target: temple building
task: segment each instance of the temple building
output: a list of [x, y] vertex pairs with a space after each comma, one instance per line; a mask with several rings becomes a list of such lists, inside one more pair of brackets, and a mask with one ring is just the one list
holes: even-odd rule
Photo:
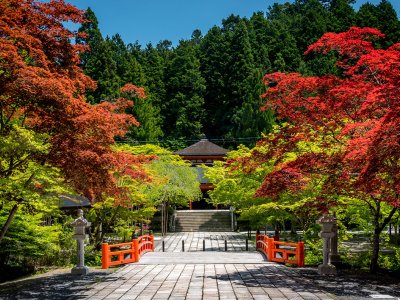
[[181, 156], [185, 160], [191, 161], [193, 167], [197, 169], [199, 176], [200, 188], [203, 194], [201, 201], [192, 203], [190, 205], [190, 209], [206, 209], [213, 208], [212, 205], [207, 203], [206, 200], [208, 197], [207, 191], [213, 189], [213, 185], [208, 182], [203, 173], [203, 169], [198, 166], [203, 164], [207, 166], [212, 166], [214, 161], [223, 161], [229, 151], [211, 142], [206, 139], [201, 139], [200, 141], [188, 147], [174, 153]]

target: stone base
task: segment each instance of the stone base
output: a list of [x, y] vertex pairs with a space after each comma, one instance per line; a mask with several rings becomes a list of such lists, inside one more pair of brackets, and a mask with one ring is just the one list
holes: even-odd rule
[[330, 264], [326, 265], [321, 264], [321, 265], [318, 266], [318, 274], [321, 275], [335, 275], [337, 274], [335, 266]]
[[85, 266], [83, 267], [75, 267], [71, 269], [71, 273], [74, 275], [87, 275], [89, 272], [89, 268]]

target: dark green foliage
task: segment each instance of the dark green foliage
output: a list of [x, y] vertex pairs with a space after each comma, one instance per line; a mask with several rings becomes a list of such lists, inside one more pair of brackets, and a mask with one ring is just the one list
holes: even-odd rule
[[89, 103], [99, 103], [104, 100], [109, 100], [118, 96], [120, 86], [117, 74], [117, 66], [115, 61], [113, 58], [113, 50], [110, 46], [109, 42], [104, 40], [100, 32], [97, 19], [93, 11], [89, 7], [85, 13], [85, 17], [88, 22], [82, 24], [78, 31], [81, 32], [86, 33], [87, 37], [77, 39], [77, 43], [89, 46], [89, 52], [81, 54], [81, 64], [84, 72], [97, 82], [97, 90], [86, 93]]
[[274, 121], [273, 114], [261, 114], [259, 96], [265, 91], [261, 81], [263, 75], [272, 71], [289, 72], [297, 72], [309, 76], [321, 76], [327, 74], [337, 74], [336, 62], [337, 58], [335, 53], [324, 55], [312, 54], [304, 56], [307, 47], [318, 39], [327, 31], [342, 32], [352, 26], [376, 27], [388, 36], [379, 46], [385, 48], [398, 41], [400, 34], [400, 22], [389, 0], [382, 0], [376, 5], [366, 3], [356, 12], [353, 7], [355, 0], [296, 0], [282, 4], [274, 3], [266, 13], [256, 12], [249, 19], [232, 15], [223, 20], [220, 26], [214, 26], [206, 34], [196, 29], [187, 41], [182, 40], [175, 48], [169, 40], [162, 40], [156, 45], [148, 44], [144, 48], [137, 42], [126, 45], [118, 34], [104, 41], [98, 27], [98, 22], [93, 12], [89, 8], [85, 16], [92, 22], [83, 24], [80, 31], [88, 34], [87, 38], [77, 40], [78, 43], [89, 45], [92, 51], [81, 55], [82, 65], [86, 73], [92, 76], [98, 83], [98, 90], [89, 94], [89, 100], [94, 103], [103, 100], [111, 100], [119, 96], [119, 88], [126, 83], [132, 83], [146, 88], [147, 100], [135, 100], [137, 106], [131, 111], [140, 122], [143, 127], [132, 128], [128, 136], [130, 140], [141, 141], [152, 141], [157, 140], [164, 145], [188, 145], [203, 134], [212, 139], [226, 139], [230, 141], [245, 138], [252, 141], [256, 140], [264, 133], [269, 131]]
[[174, 55], [166, 70], [167, 74], [166, 88], [168, 105], [164, 111], [165, 115], [164, 129], [167, 135], [177, 138], [181, 137], [187, 139], [199, 138], [202, 133], [202, 125], [204, 118], [204, 103], [205, 81], [200, 72], [200, 61], [196, 56], [196, 52], [197, 45], [191, 41], [181, 41], [179, 45], [174, 52]]
[[226, 72], [228, 55], [225, 49], [229, 49], [227, 43], [220, 28], [215, 25], [207, 34], [204, 38], [200, 46], [201, 60], [201, 69], [203, 77], [206, 81], [205, 106], [206, 113], [205, 132], [207, 132], [209, 136], [216, 137], [223, 136], [224, 132], [223, 128], [216, 125], [218, 121], [222, 119], [224, 111], [219, 108], [225, 104], [227, 104], [228, 100], [226, 96], [225, 83], [228, 79], [225, 74]]
[[363, 4], [360, 8], [358, 12], [356, 21], [358, 26], [363, 27], [372, 27], [380, 29], [386, 36], [384, 43], [382, 46], [385, 47], [392, 45], [394, 43], [399, 41], [400, 37], [400, 22], [396, 13], [396, 12], [390, 2], [386, 0], [381, 0], [377, 7], [370, 3]]
[[145, 76], [142, 67], [137, 60], [134, 55], [129, 52], [128, 48], [123, 41], [120, 35], [116, 33], [112, 38], [107, 40], [110, 46], [112, 53], [113, 60], [116, 65], [116, 72], [120, 80], [119, 85], [122, 86], [127, 83], [131, 83], [137, 86], [141, 86], [145, 85]]
[[355, 24], [356, 17], [356, 13], [351, 5], [355, 3], [355, 0], [331, 0], [329, 7], [329, 11], [331, 15], [330, 17], [330, 21], [327, 25], [328, 31], [338, 32], [342, 32], [346, 31]]

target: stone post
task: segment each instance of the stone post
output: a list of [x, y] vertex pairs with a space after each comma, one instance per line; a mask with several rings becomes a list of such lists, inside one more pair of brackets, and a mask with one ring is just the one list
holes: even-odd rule
[[72, 267], [71, 273], [77, 275], [87, 275], [89, 272], [89, 268], [84, 265], [84, 242], [86, 237], [85, 230], [88, 227], [90, 227], [91, 223], [86, 220], [83, 216], [83, 212], [80, 208], [78, 211], [78, 215], [79, 217], [71, 223], [71, 226], [75, 228], [75, 233], [73, 236], [73, 240], [74, 238], [77, 242], [77, 255], [78, 259], [77, 266], [73, 268]]
[[231, 225], [231, 230], [234, 231], [235, 231], [236, 227], [235, 229], [235, 217], [234, 212], [235, 208], [231, 206], [230, 205], [230, 209]]
[[322, 225], [322, 229], [320, 233], [320, 237], [324, 239], [323, 242], [323, 264], [318, 265], [318, 273], [321, 275], [336, 275], [336, 267], [330, 263], [330, 239], [336, 234], [332, 230], [335, 221], [333, 217], [328, 215], [323, 215], [317, 222]]
[[333, 231], [334, 235], [331, 239], [330, 250], [330, 263], [336, 266], [338, 266], [340, 263], [340, 256], [338, 253], [338, 231], [336, 214], [334, 213], [332, 216], [334, 223], [332, 229], [332, 233]]

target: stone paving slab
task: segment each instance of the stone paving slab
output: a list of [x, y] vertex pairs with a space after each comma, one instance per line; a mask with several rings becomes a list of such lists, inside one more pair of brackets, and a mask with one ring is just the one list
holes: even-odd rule
[[143, 255], [140, 260], [141, 261], [135, 264], [191, 264], [195, 263], [198, 264], [221, 264], [250, 263], [265, 263], [272, 264], [266, 261], [264, 256], [258, 252], [211, 252], [209, 251], [205, 252], [201, 252], [150, 252]]
[[[162, 242], [164, 239], [164, 247], [166, 252], [182, 252], [182, 240], [184, 243], [185, 251], [189, 252], [196, 251], [203, 251], [203, 239], [205, 242], [205, 251], [225, 251], [225, 239], [227, 242], [227, 247], [228, 251], [246, 251], [246, 240], [247, 236], [243, 234], [235, 232], [178, 232], [169, 234], [165, 237], [155, 237], [155, 251], [157, 252], [162, 251]], [[248, 241], [248, 251], [255, 251], [255, 245], [250, 241]]]
[[143, 265], [131, 264], [114, 273], [112, 279], [94, 285], [92, 289], [79, 295], [93, 300], [102, 299], [272, 299], [276, 300], [281, 299], [337, 299], [332, 295], [311, 284], [310, 282], [295, 271], [291, 271], [286, 267], [273, 264], [185, 264]]

